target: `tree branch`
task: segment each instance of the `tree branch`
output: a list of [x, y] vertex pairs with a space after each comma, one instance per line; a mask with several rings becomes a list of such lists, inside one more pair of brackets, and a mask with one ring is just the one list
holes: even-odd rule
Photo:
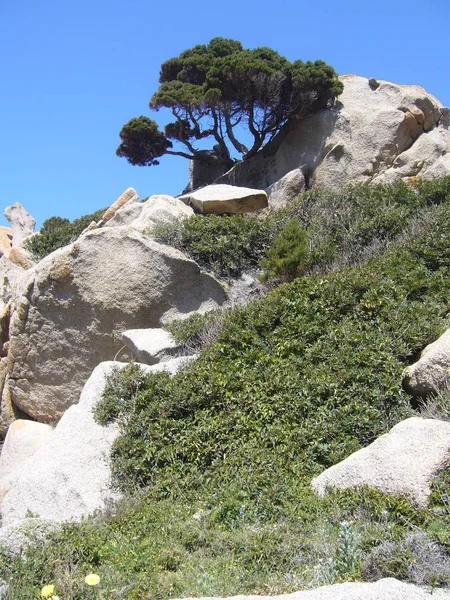
[[176, 156], [181, 156], [190, 160], [194, 160], [195, 158], [195, 156], [191, 155], [188, 154], [180, 151], [175, 151], [167, 150], [166, 149], [165, 154], [175, 155]]
[[234, 134], [229, 111], [224, 109], [223, 108], [222, 112], [224, 116], [226, 128], [227, 135], [234, 147], [240, 154], [245, 154], [249, 151], [245, 145], [238, 141]]
[[255, 127], [254, 120], [254, 107], [251, 103], [249, 113], [249, 120], [248, 122], [250, 131], [254, 137], [254, 143], [251, 149], [245, 154], [244, 159], [248, 159], [255, 155], [261, 147], [263, 142], [263, 139]]
[[224, 158], [231, 159], [229, 150], [223, 138], [219, 133], [219, 127], [221, 127], [220, 119], [218, 117], [216, 112], [213, 107], [211, 110], [214, 122], [214, 129], [211, 131], [218, 144], [221, 150], [221, 153]]

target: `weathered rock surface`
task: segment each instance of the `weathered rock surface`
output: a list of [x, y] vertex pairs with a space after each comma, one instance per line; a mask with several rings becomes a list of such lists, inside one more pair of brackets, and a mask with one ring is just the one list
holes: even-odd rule
[[69, 406], [77, 402], [82, 387], [93, 368], [102, 361], [114, 358], [123, 345], [120, 336], [126, 329], [159, 327], [167, 320], [184, 316], [196, 311], [203, 312], [216, 308], [226, 301], [226, 293], [215, 279], [201, 272], [198, 266], [178, 251], [155, 242], [129, 227], [94, 229], [80, 237], [75, 243], [52, 253], [32, 269], [26, 272], [27, 276], [16, 289], [12, 305], [9, 348], [7, 368], [8, 374], [7, 386], [13, 403], [29, 415], [42, 422], [51, 423], [57, 420]]
[[0, 256], [5, 255], [7, 258], [12, 247], [12, 229], [7, 227], [0, 227]]
[[428, 394], [438, 392], [441, 387], [450, 382], [450, 328], [445, 333], [434, 342], [426, 347], [423, 351], [419, 360], [404, 371], [403, 378], [403, 385], [409, 392], [416, 396], [425, 396]]
[[8, 254], [8, 258], [11, 263], [21, 268], [26, 270], [32, 267], [35, 263], [32, 253], [24, 248], [20, 247], [13, 247]]
[[440, 471], [450, 466], [450, 422], [413, 417], [401, 422], [368, 446], [354, 453], [346, 459], [328, 469], [312, 481], [313, 488], [321, 495], [325, 494], [328, 488], [346, 489], [364, 485], [368, 485], [386, 494], [393, 494], [406, 497], [418, 507], [426, 507], [431, 490], [431, 484]]
[[301, 168], [297, 168], [288, 173], [279, 180], [268, 187], [265, 190], [268, 196], [269, 209], [276, 210], [281, 208], [298, 197], [300, 193], [304, 192], [306, 188], [305, 174]]
[[[83, 388], [78, 404], [72, 406], [65, 412], [47, 443], [36, 451], [29, 460], [0, 505], [3, 526], [8, 527], [24, 520], [28, 512], [48, 521], [54, 522], [77, 521], [99, 509], [104, 508], [106, 501], [118, 497], [111, 489], [110, 464], [109, 460], [111, 445], [119, 433], [116, 424], [105, 426], [98, 425], [93, 418], [92, 409], [100, 398], [105, 385], [106, 378], [113, 368], [123, 369], [128, 364], [110, 361], [97, 366]], [[166, 370], [173, 375], [196, 357], [182, 357], [153, 366], [139, 365], [144, 372], [156, 372]]]
[[106, 222], [113, 218], [117, 211], [122, 207], [128, 204], [138, 202], [139, 199], [137, 193], [134, 189], [130, 187], [109, 207], [102, 217], [102, 221]]
[[3, 310], [7, 304], [12, 300], [13, 292], [20, 283], [27, 277], [27, 273], [22, 269], [15, 265], [5, 256], [0, 256], [0, 310]]
[[[272, 596], [242, 595], [234, 596], [232, 600], [432, 600], [436, 598], [450, 598], [450, 591], [446, 589], [435, 589], [431, 592], [429, 587], [423, 588], [402, 582], [392, 578], [386, 578], [372, 583], [364, 583], [356, 582], [336, 584], [322, 587], [311, 590], [302, 591], [286, 594]], [[229, 600], [224, 598], [217, 598], [208, 597], [204, 598], [198, 598], [195, 600]]]
[[0, 502], [11, 487], [23, 469], [26, 463], [35, 452], [48, 441], [53, 431], [51, 426], [27, 420], [20, 419], [12, 423], [8, 430], [2, 449], [0, 456]]
[[0, 439], [2, 439], [6, 436], [9, 426], [17, 419], [21, 419], [27, 416], [12, 403], [8, 385], [7, 384], [8, 377], [7, 376], [7, 358], [3, 357], [0, 361]]
[[11, 226], [12, 234], [12, 247], [16, 247], [21, 246], [23, 240], [34, 232], [35, 224], [35, 219], [24, 209], [20, 203], [16, 203], [13, 205], [8, 207], [4, 210], [4, 214]]
[[167, 330], [160, 328], [155, 328], [151, 329], [134, 329], [128, 330], [122, 333], [122, 339], [132, 351], [134, 356], [138, 362], [145, 364], [151, 365], [170, 360], [180, 350], [180, 346], [173, 337]]
[[55, 523], [50, 522], [37, 518], [28, 518], [17, 524], [0, 529], [0, 547], [5, 547], [11, 554], [21, 554], [24, 549], [32, 543], [43, 542], [50, 533], [56, 529]]
[[149, 233], [154, 229], [156, 225], [172, 222], [186, 218], [194, 214], [194, 210], [178, 199], [168, 195], [154, 195], [144, 202], [140, 203], [127, 204], [119, 210], [115, 215], [105, 226], [129, 225], [135, 229], [142, 232]]
[[247, 213], [256, 211], [268, 207], [268, 201], [266, 191], [256, 189], [220, 184], [216, 185], [211, 185], [178, 197], [189, 206], [193, 206], [195, 210], [203, 214]]
[[80, 519], [84, 515], [104, 506], [105, 499], [113, 496], [110, 487], [110, 470], [108, 461], [111, 444], [117, 435], [116, 425], [102, 427], [95, 422], [92, 415], [92, 408], [100, 397], [105, 383], [105, 377], [115, 363], [102, 363], [94, 371], [84, 387], [78, 404], [72, 407], [64, 414], [47, 443], [31, 457], [0, 505], [3, 526], [12, 525], [26, 518], [27, 512], [46, 520], [60, 522]]
[[282, 142], [275, 154], [270, 154], [270, 144], [252, 159], [239, 163], [217, 181], [221, 183], [266, 188], [294, 169], [304, 166], [307, 170], [310, 187], [338, 188], [351, 183], [388, 183], [401, 179], [409, 181], [411, 177], [430, 179], [450, 173], [450, 146], [449, 111], [433, 96], [420, 87], [412, 85], [398, 85], [390, 82], [370, 80], [352, 75], [347, 75], [341, 78], [344, 84], [344, 90], [334, 107], [316, 112], [297, 125]]

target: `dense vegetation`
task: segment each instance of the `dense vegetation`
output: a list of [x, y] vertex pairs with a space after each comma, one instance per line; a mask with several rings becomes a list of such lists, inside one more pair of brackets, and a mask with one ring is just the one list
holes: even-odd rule
[[402, 182], [387, 187], [382, 185], [349, 187], [338, 192], [315, 190], [308, 191], [284, 208], [263, 218], [239, 215], [195, 215], [183, 221], [159, 226], [154, 232], [156, 240], [175, 247], [194, 259], [201, 267], [212, 272], [220, 278], [237, 277], [244, 271], [257, 269], [290, 221], [296, 220], [307, 235], [309, 251], [304, 258], [305, 274], [326, 273], [339, 267], [357, 264], [375, 254], [380, 254], [401, 235], [411, 227], [415, 219], [421, 219], [422, 211], [441, 202], [448, 196], [450, 189], [449, 177], [435, 182], [419, 182], [414, 186], [408, 186]]
[[[164, 132], [160, 131], [155, 121], [143, 116], [130, 120], [120, 131], [121, 142], [116, 155], [124, 157], [133, 165], [157, 165], [160, 157], [166, 154], [179, 155], [193, 160], [223, 162], [225, 170], [233, 165], [232, 153], [236, 153], [246, 159], [252, 157], [265, 145], [269, 144], [288, 125], [319, 109], [330, 105], [343, 90], [343, 86], [333, 68], [320, 61], [303, 63], [300, 59], [291, 63], [272, 49], [265, 47], [248, 50], [243, 48], [240, 42], [216, 37], [206, 45], [197, 45], [162, 64], [159, 79], [160, 85], [150, 102], [150, 109], [157, 111], [162, 108], [170, 109], [175, 120], [165, 126]], [[206, 152], [195, 145], [208, 138], [215, 144], [213, 152]], [[251, 140], [249, 147], [240, 136], [244, 129]], [[174, 141], [181, 148], [173, 150]]]
[[28, 249], [32, 252], [36, 259], [40, 260], [55, 250], [68, 244], [76, 240], [83, 230], [87, 228], [92, 221], [98, 221], [102, 216], [106, 209], [101, 209], [93, 213], [81, 217], [71, 222], [66, 218], [56, 217], [52, 217], [43, 222], [43, 226], [37, 234], [30, 238], [27, 244]]
[[[436, 481], [432, 504], [427, 511], [417, 511], [404, 499], [389, 497], [364, 489], [319, 499], [310, 491], [311, 478], [383, 433], [400, 420], [412, 414], [409, 397], [401, 387], [401, 371], [416, 358], [421, 349], [448, 328], [448, 284], [450, 276], [450, 178], [409, 189], [403, 186], [352, 189], [342, 194], [309, 193], [272, 220], [284, 224], [295, 216], [302, 224], [309, 239], [308, 275], [281, 286], [247, 307], [225, 313], [214, 342], [205, 348], [197, 362], [171, 379], [165, 373], [144, 377], [134, 365], [112, 376], [95, 416], [103, 423], [116, 421], [122, 431], [113, 448], [114, 480], [127, 497], [104, 514], [77, 525], [66, 525], [45, 545], [37, 544], [21, 558], [4, 553], [0, 566], [0, 578], [10, 580], [9, 599], [26, 600], [45, 583], [54, 582], [60, 598], [86, 599], [84, 576], [93, 571], [100, 574], [104, 598], [154, 598], [245, 593], [277, 593], [338, 581], [394, 576], [434, 586], [450, 582], [450, 516], [447, 472]], [[211, 325], [211, 318], [196, 317], [178, 329], [178, 336], [187, 340]], [[439, 398], [439, 414], [449, 415], [449, 396]], [[334, 214], [323, 215], [323, 206], [334, 207]], [[221, 217], [221, 227], [235, 222]]]

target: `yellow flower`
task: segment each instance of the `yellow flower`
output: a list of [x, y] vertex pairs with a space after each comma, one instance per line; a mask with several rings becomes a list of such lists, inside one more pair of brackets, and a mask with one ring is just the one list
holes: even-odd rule
[[100, 577], [97, 575], [92, 573], [92, 574], [87, 575], [85, 578], [85, 582], [87, 585], [94, 586], [98, 585], [100, 581]]
[[59, 596], [54, 595], [52, 596], [51, 596], [50, 600], [60, 600]]
[[51, 597], [53, 594], [55, 587], [54, 585], [50, 584], [51, 585], [46, 585], [42, 587], [41, 592], [41, 597], [46, 599]]

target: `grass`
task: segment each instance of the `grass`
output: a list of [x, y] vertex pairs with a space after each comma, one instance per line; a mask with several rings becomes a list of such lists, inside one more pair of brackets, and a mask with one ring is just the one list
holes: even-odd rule
[[[373, 440], [412, 412], [410, 399], [401, 386], [402, 371], [432, 341], [446, 329], [450, 272], [450, 197], [447, 180], [410, 190], [405, 198], [388, 187], [384, 200], [380, 187], [358, 194], [359, 209], [343, 207], [333, 256], [320, 251], [309, 265], [310, 274], [271, 291], [267, 297], [218, 317], [196, 317], [172, 329], [182, 341], [199, 340], [217, 318], [221, 321], [197, 362], [171, 379], [167, 374], [144, 375], [132, 366], [113, 376], [95, 413], [100, 422], [117, 421], [122, 432], [113, 448], [113, 477], [126, 497], [107, 511], [76, 525], [64, 525], [47, 543], [31, 546], [22, 557], [5, 553], [0, 561], [0, 577], [11, 582], [6, 598], [29, 599], [46, 583], [54, 582], [60, 598], [78, 600], [87, 597], [83, 577], [90, 572], [99, 573], [104, 597], [135, 599], [287, 592], [334, 582], [389, 575], [433, 585], [449, 584], [448, 562], [450, 513], [447, 473], [436, 481], [430, 509], [419, 512], [404, 500], [365, 489], [337, 493], [320, 500], [310, 489], [311, 478]], [[308, 216], [310, 240], [324, 219], [310, 197], [308, 206], [294, 203], [279, 221], [301, 209]], [[374, 249], [373, 239], [380, 240], [376, 252], [364, 254], [365, 244]], [[332, 195], [315, 197], [317, 202], [331, 203]], [[355, 214], [366, 214], [357, 226]]]

